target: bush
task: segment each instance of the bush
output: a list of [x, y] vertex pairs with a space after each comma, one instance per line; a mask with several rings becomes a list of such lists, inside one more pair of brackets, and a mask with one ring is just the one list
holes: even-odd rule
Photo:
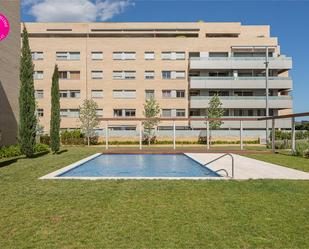
[[295, 150], [294, 155], [299, 156], [305, 156], [305, 151], [309, 149], [309, 142], [307, 141], [296, 141], [295, 148]]
[[65, 145], [84, 145], [85, 141], [84, 134], [79, 130], [75, 130], [73, 131], [65, 131], [61, 133], [61, 143]]
[[35, 152], [38, 153], [49, 152], [50, 150], [49, 146], [45, 144], [43, 144], [39, 143], [41, 144], [36, 144], [35, 148]]
[[43, 144], [50, 145], [50, 136], [46, 134], [42, 135], [40, 137], [40, 143]]
[[[278, 140], [291, 140], [291, 131], [284, 131], [276, 130], [275, 133], [275, 139]], [[295, 134], [296, 141], [297, 140], [309, 139], [309, 131], [296, 131]], [[272, 132], [270, 132], [270, 134], [269, 138], [272, 139]]]
[[304, 150], [303, 156], [306, 158], [309, 158], [309, 149], [305, 149], [307, 150]]
[[21, 150], [19, 145], [11, 145], [13, 146], [9, 146], [0, 148], [0, 158], [6, 158], [20, 156], [22, 155]]

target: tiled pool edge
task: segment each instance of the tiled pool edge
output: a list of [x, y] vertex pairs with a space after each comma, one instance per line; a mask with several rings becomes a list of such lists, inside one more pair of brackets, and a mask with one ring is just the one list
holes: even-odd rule
[[[64, 180], [68, 179], [75, 180], [229, 180], [232, 178], [222, 176], [216, 177], [57, 177], [60, 175], [74, 168], [78, 167], [87, 162], [97, 157], [102, 155], [102, 153], [97, 153], [93, 155], [88, 157], [55, 171], [43, 176], [38, 179], [43, 180]], [[198, 163], [203, 167], [206, 167], [201, 164], [201, 163], [194, 159], [189, 155], [185, 153], [180, 153], [188, 157], [192, 160]]]

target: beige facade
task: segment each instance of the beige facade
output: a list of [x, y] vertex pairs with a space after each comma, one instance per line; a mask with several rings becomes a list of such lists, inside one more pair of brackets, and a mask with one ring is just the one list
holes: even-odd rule
[[[209, 97], [218, 92], [222, 97], [223, 106], [226, 110], [226, 116], [265, 116], [265, 46], [270, 46], [269, 81], [271, 114], [292, 112], [292, 101], [288, 94], [292, 87], [292, 81], [287, 75], [292, 66], [291, 59], [280, 54], [280, 49], [277, 38], [270, 36], [270, 26], [246, 26], [239, 23], [199, 23], [25, 23], [29, 33], [31, 49], [33, 53], [36, 75], [35, 86], [40, 117], [40, 121], [47, 133], [49, 129], [51, 81], [54, 65], [58, 64], [61, 77], [60, 81], [61, 99], [61, 128], [69, 129], [78, 127], [78, 109], [85, 98], [94, 98], [99, 107], [98, 113], [105, 118], [119, 117], [122, 112], [123, 117], [142, 118], [145, 99], [153, 93], [159, 103], [164, 117], [175, 117], [206, 116]], [[110, 121], [109, 125], [110, 129], [135, 129], [140, 124], [135, 121]], [[176, 123], [179, 129], [198, 128], [203, 125], [180, 121]], [[170, 129], [172, 122], [165, 121], [160, 124], [159, 129]], [[251, 125], [248, 129], [260, 128]], [[99, 127], [104, 130], [104, 122]], [[229, 128], [227, 122], [223, 128]], [[248, 106], [243, 104], [250, 101]]]
[[0, 146], [14, 144], [17, 142], [18, 122], [18, 104], [19, 82], [19, 72], [20, 50], [20, 16], [19, 12], [20, 6], [19, 0], [0, 0], [0, 12], [4, 14], [8, 18], [10, 25], [10, 32], [7, 38], [1, 41], [0, 42]]

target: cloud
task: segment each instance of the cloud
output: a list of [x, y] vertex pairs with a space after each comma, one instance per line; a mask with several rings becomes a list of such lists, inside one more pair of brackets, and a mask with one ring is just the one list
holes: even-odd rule
[[97, 20], [101, 21], [105, 21], [110, 19], [117, 15], [122, 13], [130, 6], [134, 6], [134, 2], [130, 0], [95, 0], [97, 1], [89, 0], [23, 0], [22, 4], [29, 7], [29, 14], [35, 17], [36, 21], [41, 22], [93, 22]]

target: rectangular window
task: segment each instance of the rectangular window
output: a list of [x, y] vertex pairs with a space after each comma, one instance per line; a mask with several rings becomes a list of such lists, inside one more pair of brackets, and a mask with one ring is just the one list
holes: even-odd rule
[[171, 117], [172, 115], [172, 110], [170, 109], [162, 109], [162, 117]]
[[91, 93], [91, 97], [94, 98], [103, 98], [103, 90], [92, 90]]
[[56, 52], [56, 60], [80, 60], [80, 52]]
[[60, 117], [76, 118], [80, 117], [79, 116], [79, 109], [61, 109], [60, 112]]
[[162, 71], [162, 79], [171, 79], [171, 71]]
[[176, 93], [176, 98], [185, 98], [185, 91], [183, 90], [177, 90]]
[[36, 99], [40, 99], [44, 98], [44, 90], [35, 90], [35, 97]]
[[92, 52], [91, 55], [91, 59], [94, 60], [103, 60], [103, 52]]
[[113, 98], [128, 98], [126, 99], [130, 98], [128, 99], [136, 98], [136, 90], [113, 90]]
[[162, 52], [161, 55], [162, 60], [185, 60], [185, 52]]
[[185, 60], [185, 52], [176, 52], [175, 54], [176, 60]]
[[122, 109], [114, 109], [114, 117], [122, 117]]
[[136, 110], [134, 109], [114, 109], [114, 117], [134, 117], [136, 114]]
[[80, 80], [80, 71], [59, 71], [59, 79], [64, 80]]
[[103, 117], [103, 109], [96, 109], [96, 116], [99, 117]]
[[136, 56], [136, 53], [134, 52], [113, 52], [113, 59], [116, 60], [135, 60]]
[[43, 109], [39, 108], [41, 109], [37, 109], [37, 117], [44, 117], [44, 109]]
[[175, 74], [175, 79], [184, 79], [185, 77], [185, 71], [176, 71]]
[[42, 71], [34, 71], [34, 75], [33, 76], [34, 80], [43, 80], [44, 76], [44, 72]]
[[80, 93], [80, 90], [60, 90], [59, 92], [60, 98], [79, 98], [81, 97]]
[[228, 57], [228, 52], [209, 52], [209, 57]]
[[91, 71], [91, 78], [94, 79], [103, 79], [103, 71]]
[[145, 71], [144, 75], [145, 79], [154, 79], [155, 75], [155, 72], [153, 71]]
[[185, 109], [176, 109], [176, 117], [185, 117]]
[[134, 109], [125, 109], [124, 114], [125, 112], [125, 117], [134, 117], [136, 114], [136, 110]]
[[153, 90], [145, 90], [145, 95], [146, 99], [156, 98], [155, 97], [155, 91]]
[[37, 60], [43, 60], [43, 52], [32, 52], [32, 60], [36, 61]]
[[161, 59], [164, 60], [171, 60], [172, 59], [172, 55], [171, 52], [162, 52], [161, 55]]
[[145, 52], [144, 56], [145, 60], [154, 60], [155, 59], [155, 55], [154, 52]]
[[172, 96], [172, 91], [170, 90], [162, 90], [162, 97], [165, 98], [171, 98]]
[[136, 71], [113, 71], [113, 79], [116, 80], [131, 79], [135, 79], [136, 75]]

